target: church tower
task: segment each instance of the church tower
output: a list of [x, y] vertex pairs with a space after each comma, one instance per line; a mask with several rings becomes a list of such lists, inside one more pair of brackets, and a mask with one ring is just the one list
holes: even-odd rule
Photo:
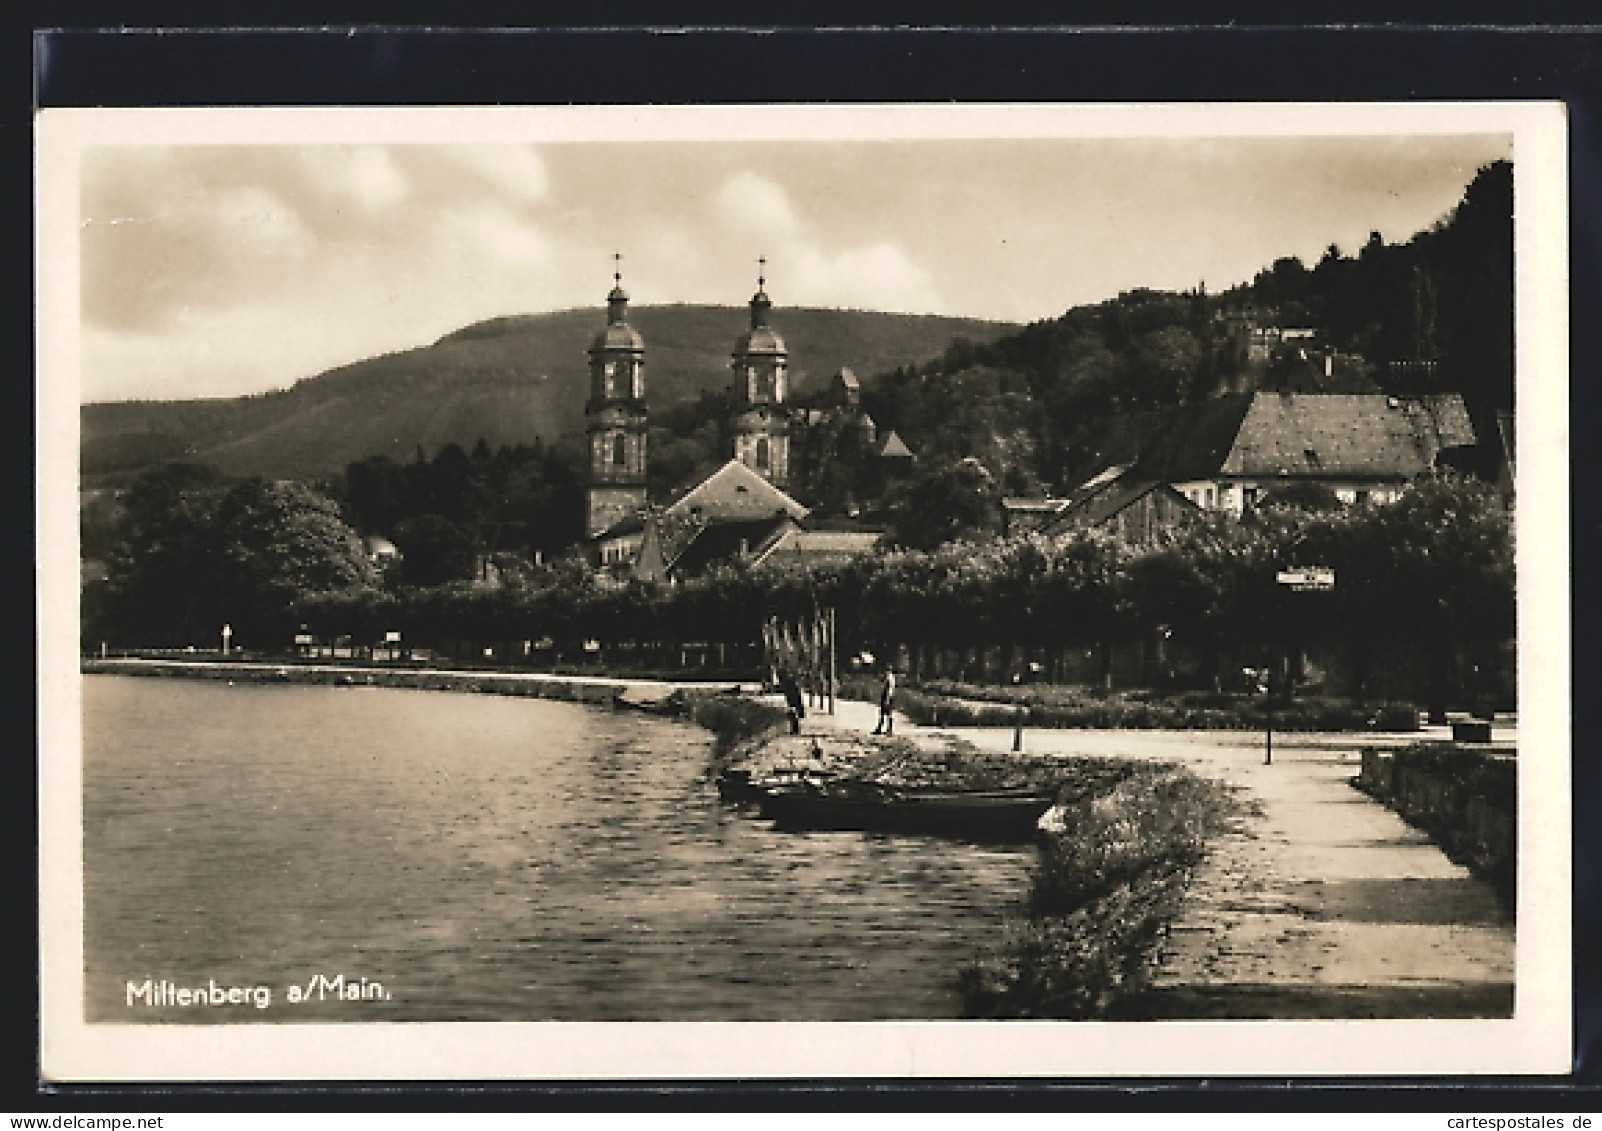
[[643, 509], [647, 501], [646, 452], [647, 415], [644, 386], [644, 339], [626, 323], [628, 296], [621, 288], [620, 254], [613, 288], [608, 297], [608, 322], [589, 346], [590, 394], [585, 409], [590, 458], [587, 488], [587, 536], [592, 538]]
[[[750, 302], [750, 330], [737, 341], [733, 355], [734, 393], [730, 427], [733, 457], [779, 488], [787, 485], [789, 476], [789, 432], [785, 402], [787, 379], [787, 351], [784, 341], [768, 324], [772, 303], [764, 291], [765, 277], [759, 272], [758, 289]], [[759, 268], [765, 268], [765, 260], [759, 260]]]

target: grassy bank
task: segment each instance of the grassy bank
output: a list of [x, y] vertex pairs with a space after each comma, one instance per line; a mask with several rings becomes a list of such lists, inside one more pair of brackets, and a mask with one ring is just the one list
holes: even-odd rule
[[777, 732], [787, 724], [786, 709], [761, 700], [739, 695], [675, 691], [663, 702], [664, 711], [688, 720], [712, 732], [715, 737], [714, 753], [717, 762], [725, 762], [740, 748]]
[[959, 973], [957, 984], [969, 1016], [984, 1018], [1113, 1019], [1145, 989], [1154, 967], [1157, 945], [1179, 910], [1190, 874], [1203, 857], [1209, 840], [1226, 830], [1240, 806], [1229, 790], [1176, 767], [1124, 762], [1119, 779], [1108, 789], [1088, 793], [1068, 807], [1062, 831], [1048, 836], [1032, 882], [1028, 918], [1011, 924], [996, 948]]
[[[1248, 730], [1264, 727], [1266, 706], [1262, 695], [1200, 691], [1165, 693], [1142, 689], [1116, 691], [1080, 686], [1051, 685], [996, 686], [933, 680], [897, 688], [896, 706], [910, 721], [927, 726], [1011, 727], [1023, 719], [1026, 726], [1050, 729], [1161, 729]], [[1324, 697], [1274, 698], [1274, 729], [1286, 731], [1417, 731], [1419, 714], [1414, 705], [1398, 703], [1362, 706], [1346, 700]], [[876, 702], [880, 684], [873, 677], [850, 676], [841, 682], [841, 697]]]
[[1427, 742], [1393, 750], [1366, 748], [1362, 754], [1361, 771], [1352, 784], [1401, 815], [1407, 822], [1429, 834], [1451, 859], [1492, 884], [1505, 906], [1511, 909], [1516, 903], [1517, 858], [1517, 759], [1507, 753], [1442, 742]]

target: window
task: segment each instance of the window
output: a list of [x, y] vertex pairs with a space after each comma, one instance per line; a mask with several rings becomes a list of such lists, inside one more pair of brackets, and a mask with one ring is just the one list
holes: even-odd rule
[[613, 463], [620, 468], [627, 463], [627, 450], [626, 439], [624, 435], [620, 434], [613, 439]]
[[770, 466], [770, 446], [767, 438], [759, 438], [756, 444], [755, 453], [755, 465], [760, 470], [768, 470]]

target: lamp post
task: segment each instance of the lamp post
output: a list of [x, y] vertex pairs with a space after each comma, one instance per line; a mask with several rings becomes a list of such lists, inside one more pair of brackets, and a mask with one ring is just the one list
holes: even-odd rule
[[1242, 669], [1243, 674], [1254, 683], [1257, 691], [1265, 696], [1265, 765], [1272, 765], [1272, 698], [1271, 667], [1257, 668], [1246, 667]]

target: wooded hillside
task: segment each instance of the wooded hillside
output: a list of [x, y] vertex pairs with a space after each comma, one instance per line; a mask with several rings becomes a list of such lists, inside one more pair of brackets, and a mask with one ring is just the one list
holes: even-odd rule
[[[461, 329], [426, 347], [357, 362], [298, 382], [287, 390], [253, 396], [212, 400], [91, 404], [82, 408], [82, 460], [86, 486], [106, 485], [150, 465], [181, 457], [213, 465], [226, 474], [308, 479], [337, 472], [353, 461], [378, 454], [409, 462], [420, 447], [430, 457], [450, 442], [469, 448], [483, 438], [493, 447], [554, 440], [582, 428], [587, 386], [586, 349], [606, 315], [598, 308], [497, 319]], [[1017, 327], [1010, 324], [930, 316], [780, 307], [773, 316], [790, 349], [794, 388], [822, 387], [839, 366], [874, 373], [929, 359], [958, 337], [987, 342]], [[630, 322], [646, 338], [648, 394], [654, 412], [727, 387], [730, 350], [749, 322], [744, 307], [677, 305], [631, 309]]]

